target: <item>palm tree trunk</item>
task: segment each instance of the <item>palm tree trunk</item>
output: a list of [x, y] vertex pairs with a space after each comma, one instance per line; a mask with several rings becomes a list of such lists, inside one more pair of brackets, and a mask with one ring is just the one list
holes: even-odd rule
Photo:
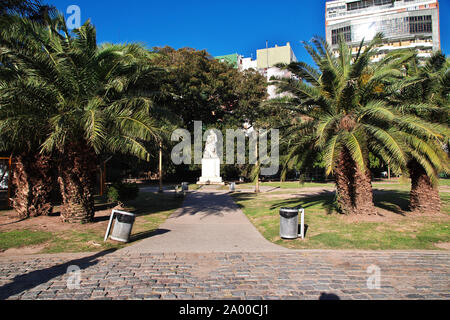
[[433, 186], [431, 181], [425, 170], [417, 161], [413, 160], [408, 165], [412, 185], [410, 195], [410, 210], [418, 212], [439, 213], [441, 210], [441, 201], [438, 187]]
[[376, 209], [374, 205], [373, 198], [373, 190], [371, 182], [372, 178], [370, 170], [367, 168], [365, 173], [361, 172], [355, 165], [354, 190], [354, 203], [355, 209], [357, 214], [376, 215], [377, 214]]
[[71, 143], [65, 150], [64, 154], [61, 155], [59, 161], [59, 174], [58, 181], [60, 186], [63, 203], [61, 211], [61, 215], [63, 222], [72, 223], [88, 223], [92, 222], [95, 214], [94, 204], [96, 173], [97, 166], [96, 161], [96, 155], [94, 151], [84, 143]]
[[338, 210], [342, 213], [347, 215], [356, 214], [364, 214], [369, 215], [376, 214], [376, 210], [373, 201], [373, 191], [371, 181], [371, 175], [369, 170], [367, 169], [365, 174], [360, 170], [355, 162], [351, 157], [348, 150], [343, 150], [340, 155], [335, 170], [335, 174]]
[[334, 169], [335, 175], [336, 186], [337, 206], [339, 211], [343, 214], [349, 215], [354, 213], [353, 209], [352, 198], [352, 188], [353, 184], [351, 171], [348, 162], [353, 160], [349, 157], [348, 152], [343, 151], [340, 155], [335, 170]]
[[15, 159], [15, 164], [13, 169], [12, 182], [15, 189], [14, 199], [13, 197], [12, 205], [21, 219], [40, 216], [46, 216], [51, 214], [53, 210], [51, 202], [51, 194], [53, 186], [52, 181], [52, 168], [50, 156], [37, 153], [32, 155], [26, 154], [22, 154]]

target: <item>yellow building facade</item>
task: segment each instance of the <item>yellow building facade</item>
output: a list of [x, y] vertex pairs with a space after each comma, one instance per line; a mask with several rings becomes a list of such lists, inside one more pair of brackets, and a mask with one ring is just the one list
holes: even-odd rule
[[297, 59], [293, 51], [289, 42], [284, 46], [276, 46], [272, 48], [264, 49], [257, 50], [257, 69], [265, 69], [270, 68], [274, 66], [279, 63], [283, 63], [288, 64], [292, 62], [297, 61]]

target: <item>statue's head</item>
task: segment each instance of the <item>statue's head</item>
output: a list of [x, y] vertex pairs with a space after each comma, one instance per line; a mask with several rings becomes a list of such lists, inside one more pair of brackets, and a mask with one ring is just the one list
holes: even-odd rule
[[210, 131], [210, 132], [207, 138], [207, 142], [212, 143], [213, 143], [217, 141], [217, 136], [214, 131]]

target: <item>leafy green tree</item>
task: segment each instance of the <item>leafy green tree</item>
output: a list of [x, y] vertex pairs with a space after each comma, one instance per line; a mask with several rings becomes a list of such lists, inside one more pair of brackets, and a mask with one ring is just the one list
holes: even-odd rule
[[[168, 73], [161, 90], [163, 94], [158, 103], [171, 111], [172, 122], [193, 132], [194, 121], [203, 121], [203, 131], [213, 127], [225, 133], [226, 129], [240, 129], [245, 121], [253, 121], [264, 116], [260, 105], [267, 95], [267, 82], [257, 71], [251, 70], [240, 72], [229, 64], [218, 61], [203, 50], [199, 51], [189, 48], [185, 48], [177, 50], [169, 47], [154, 49], [159, 54], [156, 60], [158, 65], [168, 70]], [[187, 176], [183, 179], [189, 180], [188, 172], [199, 169], [195, 165], [188, 167], [179, 166], [174, 167], [172, 163], [166, 163], [164, 167], [172, 172], [176, 172], [176, 177]], [[232, 172], [236, 170], [227, 166], [224, 170]], [[243, 168], [239, 166], [239, 171]]]
[[[213, 60], [206, 51], [198, 51], [187, 48], [176, 50], [169, 47], [155, 49], [159, 54], [157, 61], [159, 65], [169, 70], [164, 84], [162, 88], [165, 98], [162, 102], [171, 110], [177, 121], [182, 125], [192, 126], [194, 121], [203, 121], [205, 125], [212, 123], [223, 117], [222, 100], [226, 99], [223, 95], [227, 92], [231, 92], [231, 69], [224, 65], [217, 63], [213, 63]], [[224, 70], [229, 71], [222, 74]]]
[[266, 96], [266, 84], [264, 78], [255, 71], [241, 73], [229, 65], [216, 60], [203, 50], [199, 51], [189, 48], [175, 50], [169, 47], [154, 49], [158, 53], [157, 64], [169, 71], [162, 89], [165, 98], [159, 102], [167, 107], [181, 124], [191, 129], [194, 121], [202, 121], [205, 126], [217, 123], [242, 124], [246, 117], [254, 117], [255, 110]]
[[251, 124], [261, 123], [261, 122], [266, 121], [267, 117], [271, 114], [272, 110], [267, 109], [261, 104], [267, 97], [267, 81], [258, 71], [251, 69], [235, 74], [235, 80], [233, 81], [235, 94], [238, 100], [234, 102], [232, 116], [237, 122], [237, 126], [242, 126], [242, 120], [248, 121]]

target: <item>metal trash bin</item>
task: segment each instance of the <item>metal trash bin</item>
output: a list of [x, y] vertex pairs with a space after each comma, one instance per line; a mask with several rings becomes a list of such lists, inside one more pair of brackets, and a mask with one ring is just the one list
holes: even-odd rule
[[[300, 237], [304, 239], [304, 208], [280, 208], [280, 237], [283, 239], [287, 239], [291, 240]], [[300, 235], [299, 233], [299, 213], [301, 213], [301, 218]]]
[[122, 211], [113, 210], [110, 221], [110, 225], [108, 226], [108, 230], [105, 239], [107, 239], [109, 232], [110, 227], [111, 228], [112, 220], [115, 216], [114, 228], [110, 237], [113, 240], [123, 242], [129, 242], [131, 234], [135, 219], [135, 214], [130, 213]]
[[236, 184], [233, 182], [231, 183], [230, 184], [230, 190], [231, 192], [235, 192], [236, 188]]
[[186, 193], [186, 191], [182, 189], [184, 188], [181, 186], [176, 186], [175, 189], [174, 195], [176, 199], [180, 198], [184, 198]]

